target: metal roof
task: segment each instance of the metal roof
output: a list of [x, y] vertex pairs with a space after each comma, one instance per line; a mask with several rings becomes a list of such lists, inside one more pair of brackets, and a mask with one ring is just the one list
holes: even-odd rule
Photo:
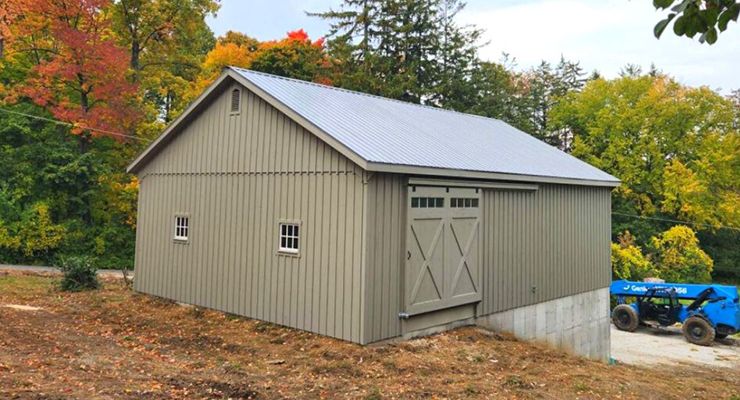
[[404, 102], [308, 82], [276, 76], [239, 68], [231, 67], [239, 75], [343, 145], [368, 163], [441, 169], [555, 178], [602, 182], [608, 186], [617, 186], [618, 179], [499, 120]]
[[186, 109], [163, 133], [128, 166], [127, 172], [136, 173], [164, 147], [208, 105], [209, 101], [220, 93], [232, 79], [240, 83], [291, 118], [366, 170], [371, 171], [447, 177], [607, 186], [615, 187], [620, 183], [618, 179], [499, 120], [399, 101], [328, 86], [232, 67], [225, 69], [223, 74]]

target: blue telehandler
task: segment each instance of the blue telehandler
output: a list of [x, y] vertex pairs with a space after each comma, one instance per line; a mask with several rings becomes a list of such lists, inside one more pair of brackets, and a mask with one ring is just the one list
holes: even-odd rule
[[[621, 280], [612, 282], [610, 289], [611, 294], [617, 298], [617, 305], [612, 312], [612, 321], [617, 328], [624, 331], [633, 331], [641, 324], [651, 326], [670, 326], [681, 322], [683, 335], [689, 342], [699, 345], [709, 345], [717, 338], [721, 339], [740, 331], [740, 309], [738, 289], [734, 286], [711, 284], [691, 284], [636, 282]], [[627, 298], [636, 298], [634, 302], [626, 304]]]

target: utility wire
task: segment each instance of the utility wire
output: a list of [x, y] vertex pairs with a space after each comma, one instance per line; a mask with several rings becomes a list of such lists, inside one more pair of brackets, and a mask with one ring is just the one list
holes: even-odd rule
[[[0, 108], [1, 112], [23, 116], [30, 118], [41, 120], [53, 123], [70, 127], [76, 127], [74, 124], [53, 119], [30, 114]], [[145, 142], [149, 142], [151, 140], [132, 135], [125, 134], [92, 127], [84, 126], [80, 128], [103, 133], [110, 135], [129, 138], [139, 140]]]
[[[713, 226], [708, 224], [694, 223], [686, 221], [662, 218], [643, 216], [616, 212], [612, 212], [612, 215], [617, 215], [634, 218], [660, 221], [667, 222], [678, 223], [709, 228], [716, 229], [727, 229], [736, 231], [740, 231], [739, 227], [724, 225]], [[1, 112], [23, 116], [71, 127], [75, 127], [74, 124], [35, 115], [0, 108]], [[86, 129], [116, 136], [134, 139], [146, 142], [150, 142], [151, 140], [139, 137], [97, 128], [87, 127], [83, 127]]]
[[646, 219], [660, 221], [684, 224], [710, 228], [715, 229], [717, 228], [722, 229], [727, 229], [736, 231], [740, 231], [740, 228], [732, 226], [723, 225], [719, 225], [715, 226], [707, 224], [694, 223], [686, 221], [662, 218], [652, 217], [621, 213], [617, 212], [612, 212], [613, 215], [617, 215], [636, 218], [642, 219]]

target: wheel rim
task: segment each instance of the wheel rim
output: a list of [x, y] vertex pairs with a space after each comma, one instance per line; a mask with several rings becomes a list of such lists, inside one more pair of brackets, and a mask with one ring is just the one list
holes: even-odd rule
[[692, 324], [689, 328], [689, 333], [693, 339], [701, 339], [704, 335], [704, 329], [698, 324]]
[[621, 326], [622, 325], [628, 325], [630, 322], [630, 317], [627, 312], [623, 311], [622, 311], [618, 313], [617, 318]]

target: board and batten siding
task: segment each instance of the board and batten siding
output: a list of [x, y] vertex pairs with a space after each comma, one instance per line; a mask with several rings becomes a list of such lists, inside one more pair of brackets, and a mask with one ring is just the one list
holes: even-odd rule
[[[363, 246], [362, 229], [365, 196], [362, 169], [254, 94], [236, 84], [222, 92], [167, 146], [140, 171], [139, 223], [137, 229], [135, 289], [141, 292], [358, 342], [362, 341], [363, 288], [362, 254]], [[301, 243], [299, 256], [278, 254], [278, 223], [284, 221], [300, 221]], [[175, 215], [189, 215], [189, 239], [186, 244], [173, 241]], [[232, 88], [242, 89], [241, 111], [237, 116], [229, 113]]]
[[367, 249], [365, 257], [366, 265], [365, 326], [365, 342], [371, 342], [402, 335], [399, 314], [402, 306], [403, 272], [406, 236], [407, 208], [407, 177], [395, 174], [372, 174], [368, 180], [367, 189], [367, 205], [365, 231]]
[[[564, 185], [540, 184], [537, 191], [483, 189], [482, 202], [482, 244], [483, 250], [481, 286], [482, 300], [476, 307], [476, 315], [481, 316], [606, 287], [610, 284], [610, 188]], [[371, 342], [393, 337], [403, 334], [398, 314], [404, 310], [402, 302], [405, 243], [408, 179], [399, 175], [376, 174], [368, 182], [367, 247], [367, 287], [365, 319], [367, 341]]]
[[525, 306], [606, 287], [611, 283], [610, 255], [611, 231], [611, 188], [584, 186], [540, 184], [537, 191], [515, 191], [486, 189], [483, 193], [482, 209], [483, 221], [483, 273], [481, 282], [483, 298], [476, 311], [478, 316]]

